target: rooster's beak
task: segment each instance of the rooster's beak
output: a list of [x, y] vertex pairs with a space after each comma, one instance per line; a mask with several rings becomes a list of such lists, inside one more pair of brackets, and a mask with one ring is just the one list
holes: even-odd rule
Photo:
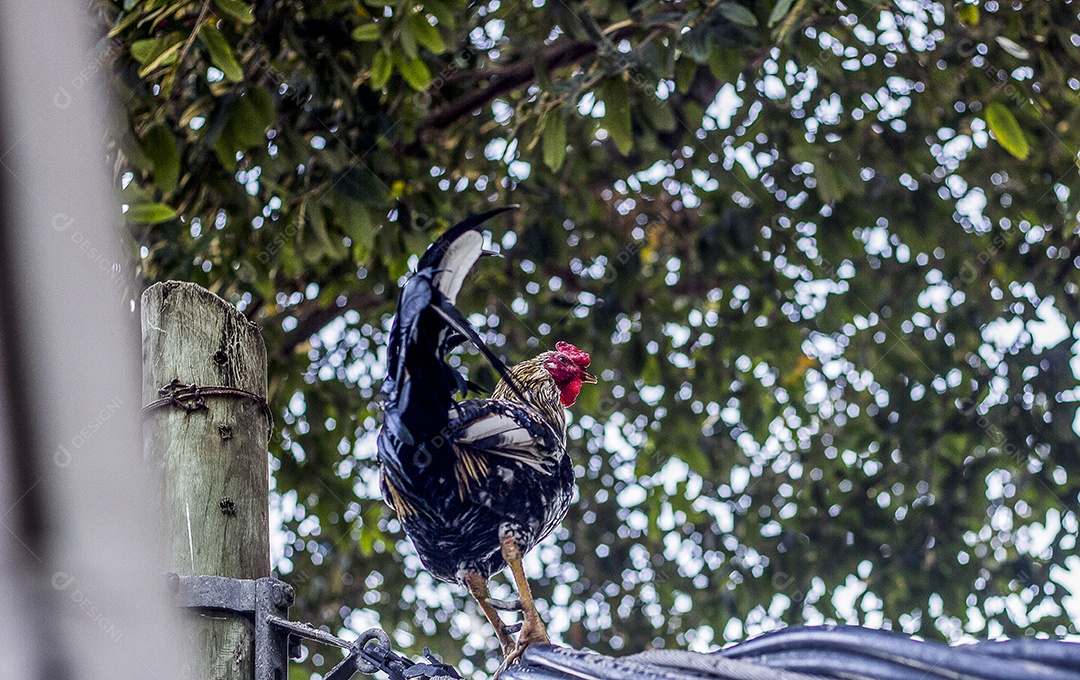
[[582, 382], [588, 384], [594, 384], [598, 382], [597, 377], [587, 371], [583, 371]]

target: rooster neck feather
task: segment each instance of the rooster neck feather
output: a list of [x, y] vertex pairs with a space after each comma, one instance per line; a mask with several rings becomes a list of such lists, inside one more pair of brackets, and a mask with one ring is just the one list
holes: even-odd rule
[[[510, 374], [525, 399], [525, 403], [536, 408], [561, 436], [565, 438], [566, 424], [565, 410], [560, 400], [560, 392], [553, 378], [543, 364], [545, 355], [539, 356], [519, 363], [509, 369]], [[492, 399], [503, 399], [518, 402], [522, 401], [506, 381], [501, 380], [492, 394]]]

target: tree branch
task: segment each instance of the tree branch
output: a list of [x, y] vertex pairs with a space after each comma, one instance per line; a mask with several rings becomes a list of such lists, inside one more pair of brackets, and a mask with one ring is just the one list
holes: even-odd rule
[[298, 324], [294, 329], [286, 332], [277, 350], [277, 354], [284, 359], [293, 353], [298, 346], [320, 331], [335, 319], [349, 310], [364, 311], [379, 303], [379, 297], [369, 292], [360, 290], [347, 294], [344, 305], [339, 305], [336, 300], [329, 305], [324, 307], [313, 303], [311, 308], [306, 310], [295, 309], [288, 310], [288, 314], [294, 316], [298, 319]]
[[[462, 97], [447, 104], [433, 113], [420, 124], [417, 131], [418, 136], [429, 130], [442, 130], [498, 96], [531, 82], [536, 76], [534, 59], [524, 57], [511, 64], [485, 72], [481, 71], [458, 75], [456, 79], [468, 81], [486, 79], [490, 84], [485, 88], [468, 92]], [[549, 71], [578, 61], [600, 50], [600, 43], [575, 41], [552, 46], [540, 52], [539, 57]], [[611, 37], [611, 41], [617, 41], [635, 29], [629, 26], [615, 31]]]

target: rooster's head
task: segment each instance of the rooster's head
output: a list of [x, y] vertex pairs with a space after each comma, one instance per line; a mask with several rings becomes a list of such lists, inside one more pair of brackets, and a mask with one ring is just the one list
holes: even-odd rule
[[597, 378], [586, 370], [591, 362], [589, 354], [566, 342], [557, 342], [555, 351], [547, 352], [542, 365], [552, 377], [560, 391], [560, 400], [563, 405], [569, 407], [574, 403], [584, 383], [597, 383]]

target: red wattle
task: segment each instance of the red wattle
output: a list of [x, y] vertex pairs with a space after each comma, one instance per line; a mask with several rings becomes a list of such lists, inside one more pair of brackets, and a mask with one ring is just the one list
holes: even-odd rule
[[582, 381], [580, 378], [576, 378], [562, 387], [561, 392], [560, 400], [563, 406], [568, 407], [574, 404], [581, 390], [582, 385]]

